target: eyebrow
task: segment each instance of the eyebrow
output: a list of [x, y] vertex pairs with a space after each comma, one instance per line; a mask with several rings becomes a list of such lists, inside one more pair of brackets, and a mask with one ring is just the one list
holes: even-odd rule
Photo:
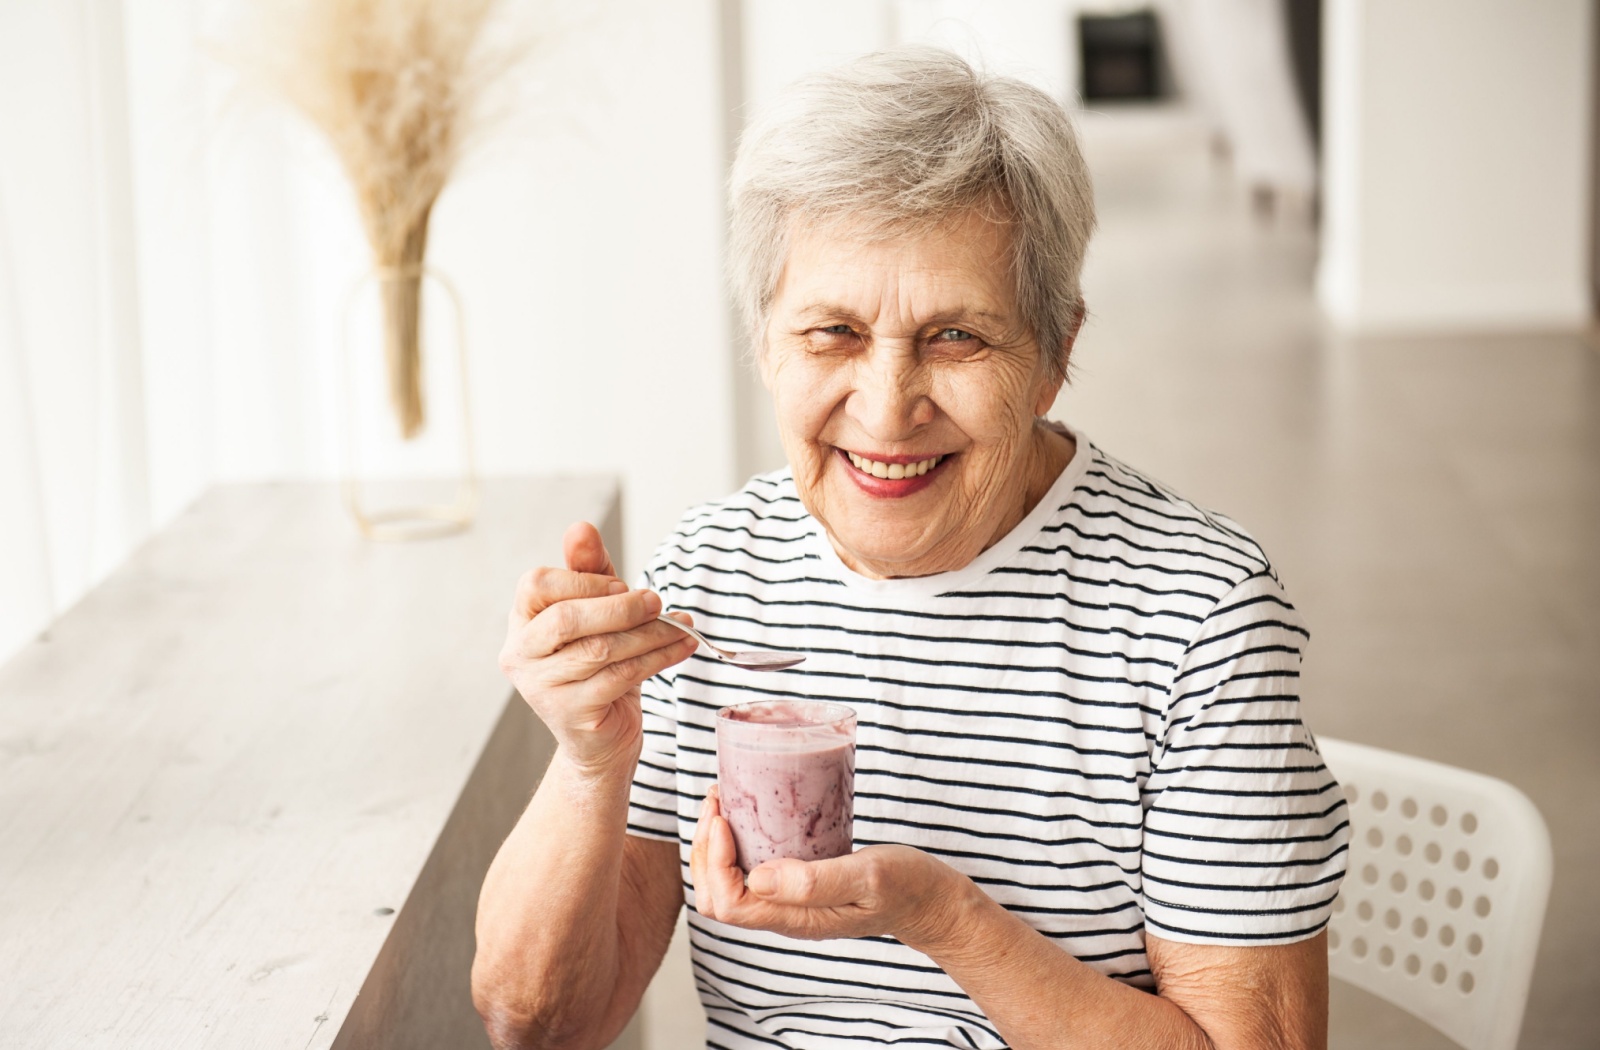
[[[934, 314], [923, 323], [943, 323], [969, 319], [1003, 325], [1010, 324], [1010, 318], [985, 310], [958, 309]], [[828, 302], [816, 302], [800, 308], [796, 311], [796, 317], [809, 318], [823, 316], [860, 318], [856, 311], [839, 304]]]

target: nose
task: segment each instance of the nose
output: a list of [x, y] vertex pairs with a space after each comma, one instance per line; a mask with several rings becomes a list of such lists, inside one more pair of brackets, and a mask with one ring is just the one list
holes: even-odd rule
[[866, 435], [885, 442], [903, 440], [934, 419], [935, 410], [929, 391], [929, 374], [913, 349], [879, 344], [862, 356], [857, 367], [854, 386], [847, 403], [847, 411]]

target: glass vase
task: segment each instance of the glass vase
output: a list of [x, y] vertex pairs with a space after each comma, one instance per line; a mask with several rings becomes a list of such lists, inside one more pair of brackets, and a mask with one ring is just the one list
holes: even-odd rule
[[378, 269], [359, 279], [348, 294], [344, 314], [341, 378], [342, 434], [341, 492], [345, 506], [364, 536], [377, 540], [411, 540], [447, 535], [470, 526], [480, 499], [473, 444], [463, 318], [459, 295], [451, 283], [432, 269]]

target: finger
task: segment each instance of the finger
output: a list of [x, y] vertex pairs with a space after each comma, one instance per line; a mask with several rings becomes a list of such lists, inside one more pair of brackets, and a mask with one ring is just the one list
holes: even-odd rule
[[691, 849], [691, 879], [695, 892], [696, 909], [706, 918], [715, 918], [715, 899], [706, 876], [707, 854], [711, 821], [718, 811], [717, 796], [718, 786], [713, 784], [709, 789], [697, 821]]
[[581, 572], [602, 574], [614, 577], [619, 576], [596, 527], [587, 522], [577, 522], [568, 527], [563, 537], [563, 548], [566, 564], [570, 569]]
[[[691, 656], [695, 643], [673, 640], [666, 645], [645, 654], [590, 670], [564, 658], [565, 654], [530, 663], [519, 656], [501, 662], [525, 697], [532, 692], [548, 694], [550, 704], [569, 713], [603, 714], [619, 698], [634, 694], [643, 682]], [[578, 665], [577, 675], [572, 671]], [[635, 695], [634, 706], [639, 702]]]
[[592, 676], [585, 680], [591, 688], [598, 689], [601, 694], [615, 695], [633, 688], [666, 669], [689, 658], [699, 645], [694, 639], [685, 635], [681, 635], [661, 647], [634, 657], [619, 660], [600, 667]]
[[748, 881], [749, 891], [759, 899], [768, 903], [816, 908], [837, 907], [858, 904], [869, 898], [870, 861], [858, 853], [843, 857], [808, 862], [795, 859], [784, 859], [766, 862], [751, 872]]
[[[626, 665], [603, 681], [630, 682], [639, 674], [640, 682], [693, 652], [695, 645], [684, 644], [687, 636], [664, 625], [652, 621], [628, 631], [587, 635], [552, 650], [547, 641], [535, 636], [518, 643], [520, 652], [528, 652], [527, 659], [536, 660], [548, 658], [551, 664], [546, 674], [555, 681], [585, 681], [619, 664]], [[650, 658], [660, 650], [665, 663]], [[651, 666], [649, 670], [641, 670], [645, 662]], [[642, 661], [637, 667], [632, 661]], [[682, 653], [676, 652], [682, 644]]]
[[737, 866], [737, 853], [731, 825], [719, 812], [713, 814], [709, 822], [706, 862], [706, 875], [725, 921], [730, 917], [732, 912], [745, 899], [744, 874]]
[[[531, 659], [547, 656], [579, 641], [620, 634], [652, 623], [661, 610], [661, 599], [652, 592], [641, 590], [612, 595], [558, 602], [540, 612], [523, 630], [518, 642], [518, 649]], [[609, 657], [597, 651], [591, 655], [591, 662], [606, 663], [664, 645], [683, 632], [662, 623], [657, 629], [641, 636], [652, 642], [648, 647]]]
[[518, 624], [528, 621], [550, 607], [565, 601], [606, 596], [626, 593], [628, 589], [623, 582], [610, 576], [546, 567], [540, 567], [527, 571], [519, 578], [511, 613], [512, 623]]

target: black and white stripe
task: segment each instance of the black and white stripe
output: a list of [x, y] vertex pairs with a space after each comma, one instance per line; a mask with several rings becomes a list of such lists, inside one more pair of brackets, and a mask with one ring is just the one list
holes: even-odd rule
[[[1299, 717], [1298, 673], [1307, 633], [1260, 547], [1236, 524], [1195, 507], [1079, 438], [1074, 460], [1028, 519], [966, 569], [934, 578], [869, 581], [845, 569], [799, 501], [787, 471], [758, 477], [731, 499], [691, 511], [649, 564], [645, 582], [727, 648], [804, 649], [812, 658], [793, 670], [756, 675], [697, 656], [644, 685], [645, 744], [630, 805], [629, 833], [679, 842], [690, 905], [688, 856], [700, 804], [715, 775], [714, 714], [722, 706], [768, 696], [824, 698], [858, 711], [856, 846], [898, 842], [923, 849], [961, 871], [1029, 925], [1102, 974], [1152, 988], [1144, 931], [1174, 940], [1230, 945], [1287, 943], [1322, 929], [1344, 872], [1348, 831], [1344, 798]], [[696, 977], [709, 1020], [708, 1047], [820, 1047], [886, 1042], [987, 1050], [1005, 1045], [979, 1008], [930, 960], [887, 937], [812, 943], [731, 927], [690, 914]]]

